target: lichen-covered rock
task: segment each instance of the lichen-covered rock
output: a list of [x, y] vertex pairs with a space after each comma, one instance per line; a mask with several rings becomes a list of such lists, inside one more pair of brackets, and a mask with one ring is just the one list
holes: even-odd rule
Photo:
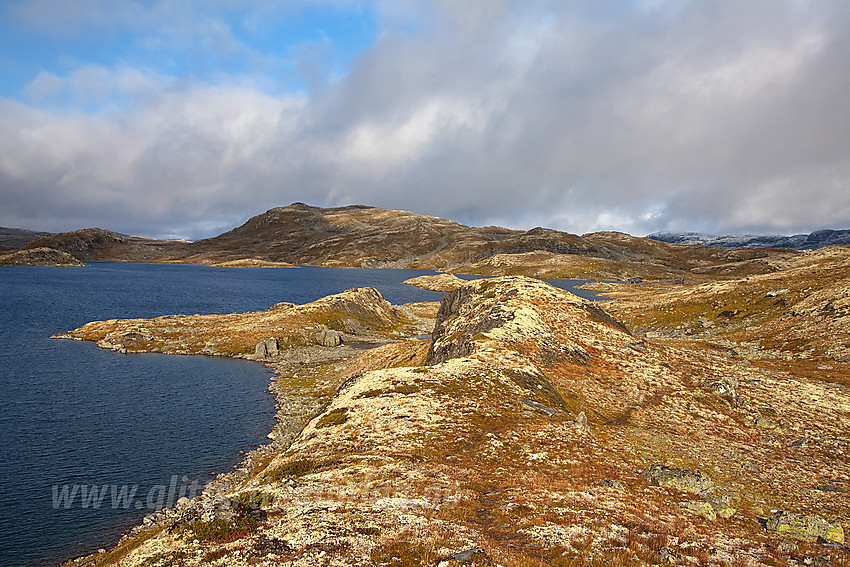
[[453, 291], [467, 282], [451, 273], [441, 273], [443, 274], [420, 276], [406, 280], [402, 283], [409, 285], [432, 291], [445, 292]]
[[[776, 544], [790, 535], [765, 532], [757, 522], [720, 520], [739, 501], [761, 517], [768, 515], [758, 505], [795, 510], [833, 506], [831, 520], [847, 522], [846, 495], [813, 490], [827, 482], [845, 486], [849, 404], [843, 387], [796, 375], [783, 366], [746, 364], [702, 343], [645, 340], [646, 349], [635, 349], [636, 336], [630, 335], [570, 293], [529, 278], [507, 277], [470, 283], [450, 294], [434, 339], [433, 364], [425, 364], [432, 341], [411, 338], [404, 321], [374, 322], [376, 331], [399, 341], [373, 349], [328, 348], [315, 345], [312, 336], [322, 328], [342, 331], [350, 344], [361, 340], [351, 329], [364, 318], [347, 316], [345, 297], [321, 301], [311, 306], [280, 306], [259, 314], [214, 319], [221, 333], [204, 335], [199, 343], [222, 351], [230, 337], [239, 338], [239, 356], [272, 335], [281, 339], [272, 386], [280, 404], [273, 446], [259, 448], [236, 469], [209, 489], [242, 503], [246, 510], [232, 525], [226, 542], [197, 540], [196, 533], [166, 518], [120, 550], [122, 567], [143, 567], [165, 557], [187, 565], [215, 564], [300, 567], [390, 564], [459, 566], [475, 561], [474, 546], [481, 545], [492, 562], [504, 565], [580, 563], [650, 565], [662, 563], [767, 564], [777, 561]], [[756, 413], [713, 400], [694, 385], [731, 372], [750, 406], [788, 427], [787, 435], [755, 429]], [[648, 459], [672, 459], [665, 464], [702, 469], [697, 471], [649, 466], [645, 475], [663, 490], [635, 478], [635, 463], [662, 462]], [[139, 321], [139, 328], [171, 329], [207, 319]], [[786, 444], [792, 434], [809, 439], [809, 459]], [[706, 521], [670, 504], [680, 502], [715, 521]], [[713, 487], [714, 470], [735, 492]], [[580, 430], [582, 409], [594, 433]], [[836, 546], [828, 551], [841, 562], [846, 552]], [[814, 552], [801, 544], [792, 559]], [[370, 293], [358, 293], [359, 301], [372, 302]], [[616, 479], [626, 479], [627, 493]]]
[[333, 347], [341, 345], [343, 342], [343, 337], [340, 331], [324, 328], [313, 335], [313, 337], [318, 345], [328, 347]]
[[550, 299], [568, 307], [577, 320], [588, 321], [628, 334], [628, 329], [589, 301], [551, 287], [536, 280], [520, 277], [506, 277], [472, 281], [445, 295], [439, 309], [426, 364], [435, 365], [451, 359], [469, 356], [476, 348], [476, 343], [495, 340], [504, 343], [536, 345], [545, 359], [552, 364], [563, 361], [581, 364], [587, 363], [591, 356], [586, 348], [563, 336], [556, 336], [551, 325], [546, 321], [545, 302]]
[[692, 500], [690, 501], [679, 502], [679, 506], [682, 508], [692, 512], [702, 517], [712, 521], [716, 520], [716, 513], [711, 503], [700, 500]]
[[474, 547], [457, 553], [439, 562], [437, 567], [449, 567], [459, 565], [474, 567], [490, 567], [495, 565], [482, 548]]
[[768, 531], [777, 533], [785, 536], [808, 541], [814, 541], [821, 540], [826, 542], [840, 544], [844, 544], [844, 531], [840, 523], [831, 523], [816, 515], [777, 510], [772, 512], [768, 517], [765, 526]]
[[734, 403], [736, 406], [740, 405], [741, 401], [737, 393], [738, 381], [734, 376], [726, 375], [718, 377], [711, 377], [703, 381], [699, 386], [703, 389], [709, 391], [722, 398], [727, 399]]
[[558, 414], [558, 410], [549, 407], [543, 404], [530, 400], [519, 398], [518, 401], [521, 404], [528, 407], [533, 410], [549, 416], [554, 416]]
[[620, 480], [607, 478], [597, 481], [597, 486], [609, 487], [621, 491], [625, 491], [625, 486]]
[[662, 564], [669, 564], [671, 565], [677, 563], [680, 557], [680, 555], [667, 546], [662, 546], [658, 551], [657, 555]]
[[717, 517], [724, 518], [728, 518], [735, 514], [736, 508], [732, 507], [728, 498], [721, 497], [711, 493], [703, 495], [714, 511]]
[[655, 485], [668, 488], [673, 488], [685, 492], [697, 494], [713, 490], [714, 484], [711, 478], [706, 474], [699, 470], [682, 469], [660, 465], [651, 465], [642, 471], [640, 474], [648, 479]]

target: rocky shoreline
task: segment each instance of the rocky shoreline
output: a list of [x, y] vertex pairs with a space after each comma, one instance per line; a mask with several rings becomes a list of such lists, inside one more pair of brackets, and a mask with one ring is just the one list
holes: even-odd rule
[[[260, 360], [275, 368], [272, 388], [280, 403], [271, 443], [251, 452], [235, 470], [217, 477], [201, 496], [154, 515], [110, 550], [69, 565], [144, 567], [227, 565], [353, 566], [484, 565], [492, 566], [633, 564], [740, 565], [850, 564], [843, 533], [850, 524], [850, 393], [845, 364], [831, 358], [832, 379], [804, 373], [801, 367], [758, 357], [758, 346], [748, 358], [684, 336], [651, 337], [644, 314], [629, 311], [638, 300], [666, 309], [673, 304], [632, 286], [613, 287], [628, 298], [598, 305], [529, 277], [504, 277], [471, 281], [446, 294], [441, 304], [390, 305], [370, 290], [353, 290], [303, 306], [280, 305], [256, 314], [96, 322], [65, 335], [121, 351], [210, 352]], [[678, 286], [668, 292], [701, 301], [705, 294], [719, 310], [718, 295], [732, 287]], [[834, 279], [816, 276], [824, 289], [844, 290], [841, 272], [850, 264], [842, 259], [822, 266]], [[774, 281], [766, 275], [740, 285], [757, 291]], [[845, 317], [844, 304], [835, 300], [823, 317]], [[377, 348], [353, 349], [353, 337], [371, 337]], [[773, 320], [753, 316], [748, 333]], [[430, 323], [434, 331], [429, 339], [412, 338]], [[811, 261], [791, 275], [812, 276]], [[245, 323], [243, 341], [224, 340], [240, 330]], [[807, 284], [784, 278], [790, 290]]]
[[[119, 538], [114, 547], [118, 548], [144, 533], [162, 528], [177, 521], [186, 521], [219, 518], [232, 519], [236, 514], [236, 510], [224, 495], [234, 491], [249, 478], [250, 474], [265, 458], [287, 450], [309, 422], [322, 412], [329, 402], [327, 398], [316, 397], [300, 388], [295, 388], [285, 383], [284, 377], [299, 372], [308, 372], [314, 367], [349, 360], [359, 355], [362, 350], [351, 347], [338, 347], [313, 346], [309, 347], [297, 347], [283, 352], [273, 361], [261, 362], [272, 371], [269, 388], [275, 397], [276, 408], [275, 424], [267, 436], [269, 442], [246, 452], [240, 461], [229, 471], [219, 472], [204, 486], [200, 495], [191, 501], [184, 497], [176, 502], [175, 506], [156, 511], [145, 517], [141, 523], [127, 531]], [[61, 563], [61, 567], [90, 567], [101, 564], [108, 551], [103, 549], [97, 552]]]
[[[387, 341], [379, 329], [371, 328], [362, 320], [375, 303], [383, 302], [376, 311], [379, 318], [388, 309], [396, 309], [385, 302], [374, 289], [347, 291], [308, 305], [324, 316], [329, 301], [332, 310], [348, 303], [368, 310], [358, 313], [357, 322], [346, 328], [344, 321], [335, 323], [347, 333], [318, 323], [309, 327], [302, 344], [286, 346], [289, 342], [271, 338], [259, 341], [252, 352], [208, 351], [196, 354], [242, 358], [259, 362], [271, 370], [269, 390], [275, 397], [275, 424], [267, 436], [269, 442], [247, 452], [232, 470], [218, 473], [203, 487], [202, 494], [191, 502], [186, 498], [179, 500], [174, 507], [159, 510], [145, 517], [142, 523], [125, 532], [116, 544], [116, 549], [142, 534], [182, 519], [200, 519], [204, 517], [231, 517], [232, 509], [224, 495], [235, 490], [250, 477], [250, 473], [273, 455], [286, 451], [310, 421], [323, 411], [340, 384], [336, 372], [362, 354], [364, 346], [372, 348]], [[138, 320], [108, 321], [119, 329], [117, 336], [106, 334], [97, 341], [99, 347], [125, 354], [132, 352], [159, 352], [186, 354], [188, 350], [185, 332], [181, 337], [183, 341], [175, 348], [141, 345], [138, 340]], [[437, 304], [419, 303], [399, 307], [403, 312], [403, 328], [407, 333], [419, 334], [430, 330]], [[101, 551], [62, 563], [62, 567], [89, 567], [102, 564], [107, 550]], [[329, 378], [317, 389], [317, 381], [312, 381], [309, 387], [298, 384], [299, 374], [324, 373]], [[56, 335], [51, 338], [79, 340], [92, 340], [91, 336], [78, 331]], [[293, 304], [278, 304], [269, 311], [295, 311]], [[295, 313], [287, 313], [298, 324], [305, 322]], [[291, 326], [283, 322], [278, 331], [292, 331]], [[355, 345], [343, 344], [343, 337]]]

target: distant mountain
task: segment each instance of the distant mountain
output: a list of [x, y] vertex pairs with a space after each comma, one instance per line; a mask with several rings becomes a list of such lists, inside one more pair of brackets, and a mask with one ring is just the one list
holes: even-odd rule
[[431, 269], [488, 275], [514, 274], [550, 278], [592, 277], [602, 279], [620, 279], [637, 275], [658, 279], [677, 278], [689, 275], [733, 277], [777, 271], [781, 261], [797, 253], [787, 250], [747, 248], [732, 250], [707, 246], [684, 246], [616, 232], [601, 232], [579, 235], [539, 227], [526, 231], [495, 227], [471, 227], [438, 217], [360, 205], [324, 208], [295, 203], [256, 215], [240, 226], [215, 237], [194, 242], [156, 240], [125, 236], [98, 228], [42, 236], [26, 243], [25, 249], [48, 248], [64, 252], [84, 262], [152, 262], [217, 264], [228, 263], [259, 265], [269, 262], [335, 267]]
[[[538, 227], [527, 231], [493, 227], [472, 227], [437, 217], [360, 205], [326, 208], [295, 204], [271, 209], [250, 219], [242, 225], [216, 237], [170, 248], [158, 261], [190, 262], [211, 264], [245, 258], [318, 266], [427, 269], [486, 274], [514, 273], [546, 277], [565, 277], [570, 273], [597, 274], [615, 278], [643, 273], [658, 277], [681, 277], [683, 272], [729, 276], [775, 271], [772, 261], [791, 253], [756, 249], [728, 251], [710, 247], [687, 247], [614, 232], [602, 232], [579, 235]], [[545, 255], [545, 270], [540, 264], [540, 253]]]
[[757, 247], [788, 248], [798, 250], [808, 250], [831, 246], [839, 246], [850, 245], [850, 229], [837, 230], [825, 229], [806, 234], [800, 234], [791, 236], [781, 235], [730, 235], [718, 236], [706, 235], [693, 232], [682, 233], [664, 232], [650, 234], [647, 238], [663, 242], [687, 245], [694, 245], [713, 246], [725, 248]]
[[0, 251], [13, 251], [21, 249], [30, 242], [38, 238], [49, 235], [51, 233], [14, 228], [0, 227]]

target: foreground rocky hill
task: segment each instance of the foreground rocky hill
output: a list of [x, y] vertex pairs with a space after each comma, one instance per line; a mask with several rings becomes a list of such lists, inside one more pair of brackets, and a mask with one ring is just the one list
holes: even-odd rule
[[[850, 520], [850, 420], [848, 386], [797, 373], [795, 368], [763, 363], [758, 356], [742, 357], [718, 345], [627, 326], [597, 305], [528, 277], [504, 277], [472, 281], [447, 294], [440, 305], [390, 306], [372, 290], [355, 290], [306, 306], [276, 307], [262, 314], [225, 316], [104, 322], [69, 333], [117, 350], [169, 349], [165, 345], [201, 345], [260, 328], [239, 346], [217, 351], [261, 358], [277, 370], [272, 386], [282, 409], [273, 443], [250, 454], [238, 470], [213, 482], [202, 495], [151, 516], [113, 549], [78, 561], [74, 565], [505, 565], [848, 565], [850, 556], [844, 547], [844, 527]], [[316, 339], [287, 341], [285, 329], [319, 324], [344, 336], [354, 330], [386, 340], [413, 332], [431, 316], [431, 339], [405, 338], [364, 352]], [[634, 313], [616, 302], [606, 306], [612, 313]], [[324, 317], [329, 310], [346, 312], [342, 320]], [[846, 314], [836, 306], [837, 317], [846, 325]]]

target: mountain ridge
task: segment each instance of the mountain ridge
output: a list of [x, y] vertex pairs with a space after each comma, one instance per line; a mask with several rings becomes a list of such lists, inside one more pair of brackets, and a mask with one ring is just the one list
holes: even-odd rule
[[[192, 242], [160, 240], [126, 236], [96, 228], [42, 236], [26, 241], [25, 248], [49, 248], [68, 253], [83, 262], [142, 262], [256, 266], [289, 264], [340, 267], [425, 269], [487, 275], [511, 274], [550, 278], [624, 279], [636, 275], [655, 279], [737, 277], [776, 271], [778, 264], [800, 252], [789, 248], [773, 248], [760, 245], [735, 248], [663, 241], [659, 238], [647, 238], [609, 231], [577, 235], [542, 227], [523, 230], [494, 227], [472, 227], [439, 217], [362, 205], [323, 208], [297, 202], [287, 206], [272, 208], [217, 236]], [[810, 239], [812, 243], [828, 244], [836, 230]]]
[[691, 245], [697, 245], [714, 246], [726, 248], [753, 247], [791, 248], [797, 250], [812, 250], [828, 246], [842, 246], [850, 244], [850, 229], [820, 229], [807, 234], [785, 235], [754, 235], [750, 234], [708, 235], [695, 232], [658, 232], [647, 235], [647, 238], [664, 242]]

